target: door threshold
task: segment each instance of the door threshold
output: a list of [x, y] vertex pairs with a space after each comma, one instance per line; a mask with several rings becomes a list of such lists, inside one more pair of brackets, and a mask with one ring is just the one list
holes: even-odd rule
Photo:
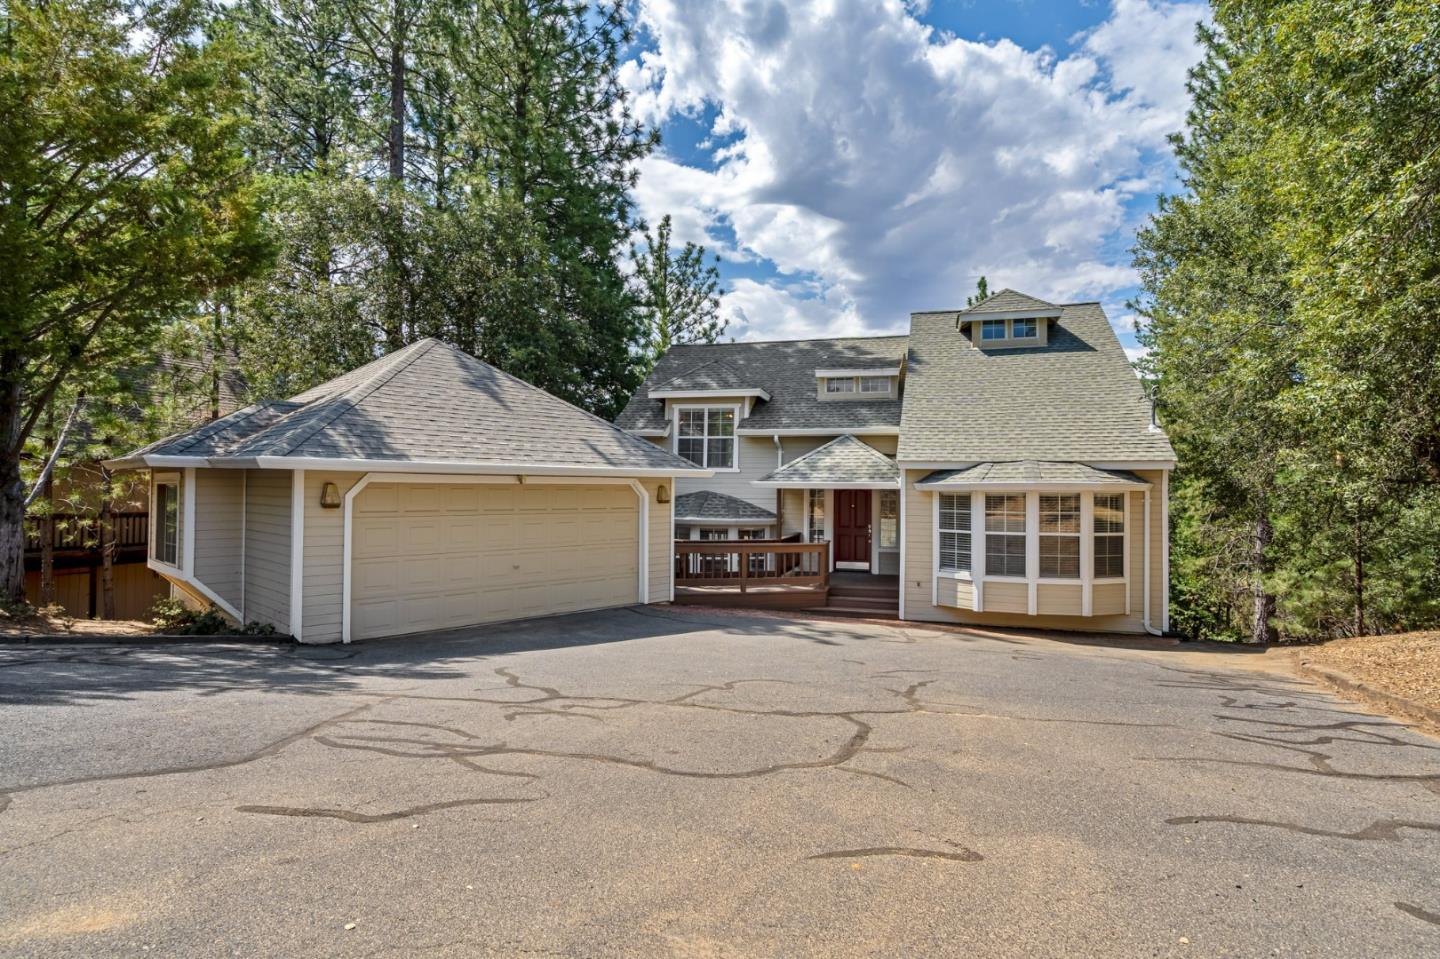
[[837, 561], [834, 565], [835, 569], [854, 571], [869, 571], [870, 567], [869, 563], [849, 562], [843, 562]]

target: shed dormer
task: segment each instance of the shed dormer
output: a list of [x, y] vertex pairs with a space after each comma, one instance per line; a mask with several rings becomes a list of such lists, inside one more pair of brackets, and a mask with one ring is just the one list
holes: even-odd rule
[[1049, 325], [1061, 315], [1062, 307], [1005, 288], [957, 315], [957, 328], [968, 335], [975, 346], [985, 350], [1042, 347], [1048, 343]]

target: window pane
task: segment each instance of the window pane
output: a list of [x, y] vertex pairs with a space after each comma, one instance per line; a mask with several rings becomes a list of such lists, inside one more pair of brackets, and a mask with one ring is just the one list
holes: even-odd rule
[[812, 489], [808, 491], [808, 516], [809, 536], [810, 542], [818, 542], [824, 539], [824, 490]]
[[734, 411], [730, 409], [710, 409], [708, 413], [708, 432], [710, 436], [732, 436], [734, 429]]
[[1021, 533], [1025, 532], [1025, 498], [1023, 494], [1001, 495], [986, 495], [986, 531], [991, 532], [1002, 532]]
[[997, 340], [1006, 338], [1005, 320], [986, 320], [982, 322], [982, 340]]
[[1120, 533], [1124, 531], [1124, 494], [1112, 494], [1110, 495], [1097, 495], [1094, 500], [1094, 532], [1098, 534], [1103, 533]]
[[882, 490], [880, 494], [879, 519], [879, 547], [883, 549], [892, 549], [898, 547], [898, 491], [892, 490]]
[[888, 393], [890, 389], [889, 379], [886, 377], [862, 377], [859, 379], [860, 391], [863, 393]]
[[686, 410], [682, 409], [679, 413], [679, 436], [702, 436], [704, 431], [705, 414], [704, 410]]
[[678, 455], [698, 465], [703, 466], [703, 454], [704, 440], [697, 438], [680, 438], [677, 447]]
[[971, 529], [971, 504], [969, 495], [941, 494], [940, 501], [940, 529], [967, 531]]
[[1076, 536], [1049, 536], [1041, 535], [1039, 539], [1039, 576], [1047, 578], [1078, 578], [1080, 574], [1080, 538]]
[[1033, 338], [1037, 336], [1037, 321], [1034, 319], [1017, 319], [1012, 321], [1012, 338]]
[[1095, 578], [1120, 578], [1124, 576], [1124, 535], [1095, 536], [1094, 573]]
[[1000, 535], [990, 534], [985, 537], [986, 549], [986, 575], [1024, 577], [1026, 572], [1025, 537], [1021, 535]]
[[1071, 533], [1078, 534], [1080, 530], [1080, 494], [1068, 494], [1066, 495], [1040, 495], [1039, 500], [1039, 533]]
[[828, 378], [826, 381], [826, 389], [827, 393], [849, 393], [854, 392], [855, 386], [854, 378]]
[[159, 561], [178, 566], [179, 519], [178, 485], [171, 483], [163, 483], [156, 486], [156, 504], [158, 516], [157, 541], [155, 545], [155, 556]]
[[941, 531], [940, 536], [940, 566], [943, 571], [971, 571], [971, 535], [967, 533]]
[[707, 441], [707, 452], [708, 456], [706, 465], [710, 468], [732, 468], [733, 464], [734, 438], [712, 438]]

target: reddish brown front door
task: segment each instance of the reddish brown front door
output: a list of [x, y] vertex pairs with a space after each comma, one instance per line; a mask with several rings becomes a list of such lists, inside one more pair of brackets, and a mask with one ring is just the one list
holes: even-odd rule
[[871, 490], [835, 490], [836, 513], [834, 529], [835, 549], [835, 559], [837, 563], [858, 563], [868, 567], [870, 559]]

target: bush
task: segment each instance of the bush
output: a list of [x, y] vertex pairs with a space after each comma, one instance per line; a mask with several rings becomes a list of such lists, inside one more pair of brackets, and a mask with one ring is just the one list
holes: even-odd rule
[[270, 637], [278, 634], [273, 626], [252, 621], [238, 627], [225, 618], [216, 607], [212, 606], [202, 612], [196, 611], [179, 600], [167, 597], [155, 600], [149, 611], [149, 616], [160, 632], [177, 635]]

